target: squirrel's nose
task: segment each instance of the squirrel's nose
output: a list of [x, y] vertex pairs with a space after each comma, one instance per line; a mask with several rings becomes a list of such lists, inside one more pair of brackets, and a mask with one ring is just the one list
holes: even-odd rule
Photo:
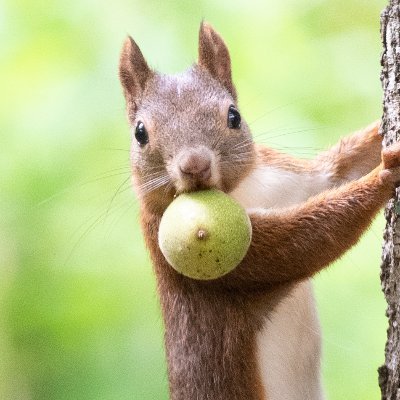
[[182, 155], [179, 161], [179, 168], [182, 174], [190, 177], [197, 178], [204, 180], [208, 180], [211, 176], [211, 160], [210, 156], [207, 152], [198, 150], [189, 150]]

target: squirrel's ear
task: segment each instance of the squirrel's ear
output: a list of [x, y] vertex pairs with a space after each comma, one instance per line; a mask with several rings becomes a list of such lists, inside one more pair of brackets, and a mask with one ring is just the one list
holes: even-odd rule
[[199, 37], [199, 53], [198, 64], [208, 70], [209, 73], [220, 82], [221, 82], [236, 100], [236, 91], [232, 81], [231, 70], [231, 64], [229, 52], [227, 47], [220, 35], [207, 23], [203, 21], [200, 28]]
[[153, 71], [148, 66], [138, 46], [132, 38], [128, 36], [124, 43], [121, 53], [119, 68], [119, 76], [124, 92], [126, 100], [131, 100], [136, 103], [137, 100], [141, 98], [144, 89], [149, 78], [153, 75]]

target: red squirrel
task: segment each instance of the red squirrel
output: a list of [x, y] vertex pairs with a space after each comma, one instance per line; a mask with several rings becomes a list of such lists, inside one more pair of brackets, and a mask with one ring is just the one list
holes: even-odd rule
[[[391, 196], [400, 177], [400, 144], [382, 151], [378, 122], [344, 139], [327, 151], [310, 160], [301, 160], [254, 143], [248, 126], [239, 111], [236, 89], [232, 81], [230, 55], [224, 42], [208, 23], [201, 23], [198, 62], [181, 75], [163, 75], [149, 68], [138, 46], [130, 36], [125, 40], [120, 59], [119, 74], [126, 102], [127, 114], [133, 137], [131, 154], [132, 174], [141, 209], [141, 225], [154, 268], [165, 327], [165, 339], [170, 395], [171, 400], [318, 400], [324, 399], [320, 378], [319, 322], [315, 309], [310, 278], [335, 260], [356, 243], [377, 213]], [[252, 241], [246, 256], [236, 269], [224, 276], [210, 281], [199, 281], [180, 275], [167, 262], [160, 251], [157, 238], [160, 218], [174, 197], [181, 193], [216, 187], [236, 199], [247, 211], [252, 224]]]

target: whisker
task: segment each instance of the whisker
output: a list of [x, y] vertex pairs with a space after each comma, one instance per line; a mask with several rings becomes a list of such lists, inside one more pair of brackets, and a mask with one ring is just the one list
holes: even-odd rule
[[155, 172], [145, 175], [144, 175], [143, 179], [147, 179], [166, 175], [166, 172], [164, 170], [160, 170], [160, 171]]
[[232, 146], [230, 150], [236, 150], [247, 146], [248, 145], [253, 143], [253, 140], [250, 138], [246, 138], [246, 139], [240, 142], [233, 146]]
[[[285, 132], [277, 135], [271, 136], [266, 136], [265, 139], [267, 139], [267, 140], [285, 136], [297, 134], [307, 132], [311, 132], [316, 131], [322, 129], [320, 128], [303, 128], [305, 129], [300, 129], [298, 130]], [[267, 132], [260, 133], [255, 136], [258, 137], [265, 136], [265, 134], [271, 132], [269, 131], [265, 131]]]
[[[83, 182], [79, 184], [72, 185], [42, 200], [36, 204], [36, 207], [40, 207], [45, 204], [53, 200], [58, 197], [71, 191], [101, 180], [107, 179], [118, 176], [124, 175], [131, 172], [127, 170], [130, 167], [119, 167], [101, 174], [94, 178]], [[116, 173], [108, 174], [114, 171], [123, 171]]]
[[317, 155], [320, 152], [318, 151], [304, 151], [288, 148], [281, 148], [277, 147], [279, 148], [275, 148], [279, 151], [290, 154], [290, 153], [294, 155], [302, 158], [304, 156], [308, 157], [309, 156], [313, 157]]
[[[111, 222], [110, 227], [105, 236], [110, 235], [115, 226], [117, 225], [122, 218], [123, 217], [124, 217], [131, 208], [136, 205], [137, 202], [131, 199], [127, 201], [126, 201], [121, 208], [125, 208], [124, 209], [120, 215], [118, 216]], [[128, 205], [128, 207], [124, 207], [127, 205]]]
[[169, 182], [162, 182], [158, 184], [153, 187], [147, 189], [143, 191], [142, 190], [142, 195], [144, 194], [148, 194], [166, 185]]
[[250, 154], [253, 154], [253, 150], [248, 150], [245, 148], [244, 150], [240, 151], [240, 150], [230, 153], [232, 155]]
[[280, 127], [276, 128], [271, 128], [265, 131], [261, 132], [255, 132], [252, 134], [253, 138], [257, 138], [257, 137], [265, 135], [269, 133], [281, 132], [282, 131], [286, 131], [290, 128], [284, 127]]
[[303, 99], [303, 97], [299, 97], [299, 98], [294, 99], [290, 102], [284, 104], [273, 108], [269, 110], [265, 113], [248, 123], [249, 126], [254, 124], [256, 122], [264, 118], [273, 112], [287, 107], [294, 104], [298, 103], [299, 101]]
[[141, 175], [145, 176], [150, 175], [154, 173], [165, 173], [166, 171], [164, 167], [160, 166], [156, 166], [152, 167], [147, 167], [143, 170], [141, 171]]
[[170, 182], [170, 179], [168, 175], [164, 175], [166, 176], [159, 177], [147, 182], [140, 186], [139, 190], [145, 194], [147, 194], [163, 186], [169, 182]]
[[104, 148], [101, 150], [108, 151], [115, 151], [128, 152], [129, 154], [130, 150], [131, 149], [127, 149], [113, 148]]
[[[106, 215], [104, 220], [106, 220], [111, 207], [116, 197], [120, 193], [122, 193], [121, 190], [126, 183], [130, 181], [131, 176], [128, 176], [127, 178], [123, 180], [123, 181], [118, 187], [116, 191], [113, 195], [110, 201], [106, 211]], [[131, 186], [132, 185], [129, 185], [129, 189]], [[125, 187], [124, 192], [126, 189]]]
[[139, 188], [144, 188], [148, 186], [151, 186], [152, 183], [157, 182], [164, 179], [168, 178], [169, 179], [168, 175], [164, 174], [157, 176], [156, 176], [140, 185]]
[[273, 136], [272, 136], [267, 139], [273, 139], [279, 137], [296, 134], [307, 132], [312, 132], [317, 130], [320, 128], [304, 128], [306, 129], [301, 129], [296, 131], [292, 131], [288, 132]]
[[247, 152], [235, 153], [230, 153], [229, 157], [232, 158], [238, 159], [239, 158], [245, 158], [247, 159], [254, 154], [252, 151], [245, 151]]
[[312, 146], [296, 146], [284, 145], [274, 142], [268, 142], [274, 145], [276, 145], [282, 148], [295, 149], [311, 150], [322, 151], [324, 150], [324, 148]]
[[[64, 261], [64, 265], [65, 267], [73, 255], [84, 238], [90, 234], [94, 229], [101, 221], [105, 217], [110, 214], [109, 210], [107, 209], [99, 214], [93, 215], [87, 220], [82, 223], [75, 231], [72, 235], [71, 240], [80, 230], [84, 229], [77, 239], [66, 257]], [[119, 206], [115, 206], [113, 212], [117, 211], [121, 206], [120, 204]], [[90, 224], [85, 228], [84, 228], [86, 224]]]

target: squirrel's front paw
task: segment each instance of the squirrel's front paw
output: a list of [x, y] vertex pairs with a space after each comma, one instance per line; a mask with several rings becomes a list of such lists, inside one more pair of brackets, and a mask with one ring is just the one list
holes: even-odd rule
[[400, 142], [394, 144], [387, 148], [382, 151], [381, 155], [383, 168], [380, 172], [380, 177], [383, 182], [398, 183], [400, 182]]

